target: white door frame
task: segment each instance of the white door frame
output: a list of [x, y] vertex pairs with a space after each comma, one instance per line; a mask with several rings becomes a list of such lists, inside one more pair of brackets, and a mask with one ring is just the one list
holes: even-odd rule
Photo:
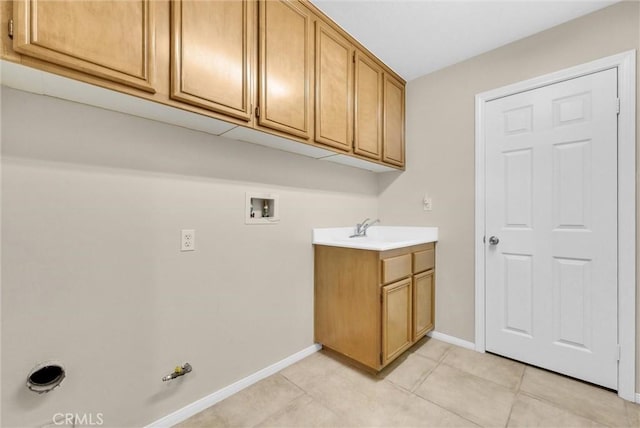
[[475, 295], [475, 350], [485, 353], [485, 246], [484, 242], [485, 232], [485, 104], [492, 100], [605, 70], [613, 68], [618, 68], [618, 94], [620, 101], [620, 113], [618, 117], [618, 332], [618, 339], [620, 346], [620, 359], [618, 369], [618, 396], [630, 401], [636, 401], [635, 385], [636, 379], [635, 355], [636, 343], [636, 125], [636, 50], [631, 50], [574, 67], [478, 94], [475, 98]]

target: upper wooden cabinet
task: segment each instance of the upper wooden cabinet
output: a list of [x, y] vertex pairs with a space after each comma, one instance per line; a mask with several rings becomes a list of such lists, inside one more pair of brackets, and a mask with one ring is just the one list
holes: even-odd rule
[[[375, 171], [403, 168], [405, 163], [404, 132], [404, 81], [372, 55], [361, 44], [328, 18], [308, 0], [15, 0], [1, 2], [2, 23], [10, 32], [0, 40], [1, 58], [218, 120], [194, 127], [268, 146], [286, 147], [290, 151]], [[179, 117], [189, 126], [202, 121], [203, 117], [176, 114], [170, 117]], [[94, 92], [89, 92], [84, 101], [100, 106], [102, 102]], [[141, 103], [135, 103], [142, 117], [148, 111]], [[157, 117], [159, 109], [149, 106], [150, 117]], [[75, 100], [79, 94], [68, 88], [69, 99]], [[57, 90], [58, 96], [64, 97], [64, 90]], [[291, 140], [308, 146], [290, 144]]]
[[76, 70], [91, 75], [153, 93], [155, 91], [152, 80], [155, 56], [154, 45], [154, 2], [149, 0], [135, 1], [35, 1], [21, 0], [14, 3], [15, 29], [13, 48], [19, 53]]
[[384, 100], [383, 117], [383, 161], [389, 163], [400, 166], [404, 166], [405, 158], [404, 125], [405, 121], [404, 112], [405, 101], [404, 97], [405, 93], [405, 85], [385, 72], [384, 81], [384, 92], [383, 96]]
[[251, 38], [254, 26], [253, 11], [254, 2], [246, 0], [212, 1], [174, 0], [171, 4], [171, 98], [220, 113], [248, 121], [251, 117], [251, 105], [250, 68], [252, 47]]
[[352, 100], [353, 86], [353, 54], [354, 50], [350, 42], [326, 24], [316, 20], [315, 46], [315, 141], [319, 143], [347, 151], [351, 151], [353, 138], [353, 104]]
[[311, 95], [313, 48], [313, 14], [299, 2], [292, 0], [271, 0], [259, 2], [259, 62], [258, 125], [290, 134], [305, 139], [309, 139], [311, 130], [310, 124], [312, 104]]
[[355, 118], [354, 153], [377, 160], [381, 159], [382, 149], [382, 107], [383, 95], [382, 90], [383, 72], [380, 66], [369, 57], [358, 51], [355, 56]]

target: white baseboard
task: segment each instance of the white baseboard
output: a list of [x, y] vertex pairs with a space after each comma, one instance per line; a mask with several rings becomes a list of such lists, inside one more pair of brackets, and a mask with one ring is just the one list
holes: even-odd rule
[[640, 393], [636, 393], [635, 396], [635, 402], [639, 404], [640, 404]]
[[152, 423], [145, 428], [159, 428], [170, 427], [179, 423], [234, 394], [271, 375], [299, 361], [321, 349], [321, 345], [314, 344], [284, 359], [254, 373], [240, 380], [194, 402]]
[[452, 336], [442, 333], [435, 331], [430, 332], [426, 335], [435, 339], [468, 349], [475, 350], [475, 343], [471, 342]]

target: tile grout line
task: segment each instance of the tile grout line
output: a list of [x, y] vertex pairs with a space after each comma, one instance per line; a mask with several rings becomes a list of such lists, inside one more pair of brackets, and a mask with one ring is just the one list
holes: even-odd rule
[[425, 377], [419, 382], [416, 385], [410, 392], [409, 390], [410, 393], [419, 397], [414, 391], [416, 391], [420, 386], [424, 384], [431, 375], [441, 364], [445, 356], [449, 351], [451, 348], [449, 347], [443, 354], [440, 358], [439, 360], [435, 360], [420, 354], [423, 357], [436, 362], [436, 364], [433, 368], [433, 369], [429, 371]]
[[625, 402], [625, 411], [627, 419], [627, 422], [631, 428], [632, 425], [633, 427], [632, 423], [631, 406], [640, 406], [640, 404], [639, 404], [632, 402]]
[[258, 427], [267, 420], [271, 417], [283, 413], [287, 409], [289, 405], [303, 396], [308, 395], [305, 390], [296, 384], [291, 381], [285, 376], [277, 372], [269, 377], [279, 376], [283, 378], [286, 382], [300, 391], [301, 391], [301, 394], [293, 398], [287, 402], [280, 408], [268, 414], [262, 419], [258, 422], [252, 426], [253, 428]]
[[[568, 413], [574, 416], [582, 418], [602, 426], [608, 426], [607, 424], [601, 421], [597, 421], [586, 415], [578, 413], [570, 409], [560, 405], [543, 397], [527, 391], [521, 390], [523, 391], [519, 391], [520, 395], [528, 397], [532, 399], [537, 400], [554, 408]], [[628, 416], [627, 413], [625, 408], [625, 416]]]
[[430, 361], [434, 361], [436, 364], [433, 368], [426, 373], [423, 378], [419, 379], [419, 380], [409, 391], [410, 393], [415, 395], [415, 392], [429, 377], [437, 368], [440, 364], [440, 362], [429, 358], [422, 355], [420, 355], [421, 358], [425, 358]]
[[305, 389], [298, 385], [283, 374], [280, 372], [276, 372], [278, 373], [274, 373], [274, 375], [278, 375], [282, 377], [287, 383], [302, 391], [303, 394], [307, 392], [306, 391]]
[[516, 391], [511, 404], [509, 414], [505, 423], [504, 428], [506, 428], [508, 427], [511, 420], [513, 409], [517, 400], [518, 396], [519, 398], [520, 392], [518, 391]]
[[[518, 382], [513, 389], [510, 387], [497, 382], [491, 379], [485, 378], [470, 372], [462, 368], [453, 365], [446, 362], [443, 357], [443, 364], [451, 368], [458, 370], [475, 377], [480, 379], [485, 380], [493, 384], [507, 389], [515, 394], [517, 393], [521, 385], [525, 370], [528, 366], [526, 363], [515, 361], [519, 364], [523, 366], [523, 370], [518, 380]], [[506, 360], [514, 361], [507, 358], [501, 357], [503, 356], [496, 355], [498, 358]], [[451, 347], [455, 346], [462, 349], [466, 349], [456, 346], [458, 345], [451, 345]]]
[[317, 401], [313, 396], [304, 390], [303, 389], [303, 394], [293, 399], [289, 402], [282, 408], [269, 415], [258, 423], [252, 426], [251, 428], [258, 428], [262, 426], [266, 421], [272, 417], [276, 416], [283, 415], [289, 412], [289, 408], [293, 402], [301, 399], [305, 397], [308, 397], [310, 401], [304, 405], [306, 406], [311, 403], [315, 403], [322, 406], [330, 412], [337, 416], [335, 412]]
[[[526, 370], [534, 366], [525, 363], [525, 368], [521, 377], [520, 382], [518, 386], [518, 394], [532, 398], [540, 401], [543, 403], [547, 404], [556, 409], [561, 410], [567, 412], [572, 415], [583, 418], [590, 421], [600, 425], [607, 425], [602, 421], [595, 420], [591, 417], [584, 414], [579, 413], [573, 410], [559, 404], [547, 398], [534, 393], [529, 391], [523, 390], [522, 386]], [[629, 415], [625, 404], [625, 415], [628, 424], [630, 421]]]
[[[513, 396], [508, 416], [505, 423], [505, 428], [506, 428], [510, 420], [512, 411], [514, 406], [520, 385], [526, 369], [527, 365], [523, 364], [524, 368], [515, 389], [510, 388], [486, 378], [481, 377], [462, 369], [449, 364], [445, 360], [455, 345], [451, 345], [443, 354], [437, 364], [419, 385], [414, 389], [417, 390], [440, 365], [444, 365], [455, 370], [457, 370], [482, 381], [486, 381], [504, 389], [513, 394]], [[466, 417], [461, 415], [454, 411], [438, 404], [426, 398], [412, 392], [416, 397], [429, 402], [470, 422], [476, 425], [482, 426]]]
[[523, 364], [524, 366], [515, 389], [515, 393], [512, 401], [508, 417], [505, 424], [505, 428], [507, 428], [508, 427], [511, 420], [512, 415], [514, 406], [515, 406], [517, 400], [521, 394], [520, 388], [527, 368], [527, 364]]
[[[600, 425], [608, 425], [603, 421], [599, 421], [594, 419], [586, 414], [582, 414], [577, 412], [572, 409], [568, 408], [549, 399], [533, 392], [527, 391], [522, 389], [523, 379], [524, 381], [525, 372], [530, 368], [536, 368], [528, 364], [524, 363], [525, 369], [521, 378], [520, 383], [518, 387], [518, 391], [520, 395], [526, 396], [536, 400], [538, 400], [545, 404], [547, 404], [556, 409], [561, 410], [567, 412], [572, 415], [583, 418], [590, 421]], [[628, 422], [630, 427], [630, 420], [629, 413], [626, 405], [624, 405], [625, 409], [624, 415]], [[551, 373], [559, 376], [563, 376], [563, 375], [550, 372]]]
[[422, 355], [426, 358], [428, 358], [433, 361], [436, 361], [436, 365], [414, 389], [414, 390], [409, 393], [419, 399], [432, 404], [442, 409], [447, 412], [451, 413], [477, 426], [481, 426], [481, 425], [458, 413], [426, 398], [419, 395], [414, 392], [422, 385], [423, 385], [435, 370], [442, 364], [444, 359], [451, 349], [451, 346], [447, 348], [447, 349], [439, 359], [440, 360], [434, 360]]
[[[520, 386], [520, 391], [522, 395], [541, 401], [541, 402], [549, 405], [554, 408], [570, 413], [572, 415], [586, 419], [597, 424], [606, 426], [608, 424], [603, 421], [599, 421], [594, 419], [588, 415], [579, 413], [573, 410], [555, 402], [550, 399], [529, 391], [521, 389], [522, 382]], [[625, 404], [625, 418], [629, 423], [629, 417]], [[529, 368], [534, 368], [536, 367], [526, 364], [525, 370]], [[558, 376], [562, 376], [561, 374], [557, 374]], [[553, 374], [557, 373], [549, 372]]]
[[524, 379], [525, 373], [527, 370], [528, 366], [527, 364], [523, 364], [524, 366], [522, 373], [519, 379], [519, 381], [516, 387], [516, 392], [519, 392], [520, 390]]
[[502, 388], [507, 390], [515, 395], [518, 391], [517, 389], [513, 389], [489, 379], [479, 376], [473, 373], [471, 373], [465, 370], [446, 363], [447, 362], [443, 362], [442, 364], [448, 367], [453, 369], [464, 373], [477, 379], [488, 382], [496, 386], [498, 386]]
[[481, 426], [481, 425], [471, 420], [467, 417], [460, 414], [453, 410], [447, 408], [433, 401], [414, 393], [412, 393], [413, 395], [419, 399], [432, 404], [446, 411], [447, 412], [451, 413], [467, 421], [468, 421], [477, 426]]
[[[348, 413], [345, 413], [341, 410], [335, 408], [324, 400], [323, 400], [322, 396], [317, 395], [312, 391], [305, 389], [300, 386], [296, 385], [307, 395], [315, 402], [319, 404], [328, 410], [342, 420], [347, 421], [347, 422], [351, 420]], [[349, 379], [345, 379], [346, 382], [350, 384], [354, 388], [356, 393], [366, 397]], [[337, 369], [331, 369], [326, 373], [334, 373]], [[352, 425], [345, 425], [345, 427], [355, 428], [358, 426]], [[351, 366], [347, 366], [352, 369], [357, 370], [359, 369]]]

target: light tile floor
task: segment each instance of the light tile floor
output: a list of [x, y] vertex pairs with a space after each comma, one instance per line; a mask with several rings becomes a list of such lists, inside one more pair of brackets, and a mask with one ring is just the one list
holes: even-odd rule
[[205, 427], [460, 427], [474, 426], [497, 427], [627, 427], [640, 428], [640, 405], [622, 400], [613, 392], [490, 354], [482, 354], [431, 339], [425, 338], [377, 376], [366, 373], [342, 362], [322, 350], [196, 415], [178, 426], [182, 428]]

